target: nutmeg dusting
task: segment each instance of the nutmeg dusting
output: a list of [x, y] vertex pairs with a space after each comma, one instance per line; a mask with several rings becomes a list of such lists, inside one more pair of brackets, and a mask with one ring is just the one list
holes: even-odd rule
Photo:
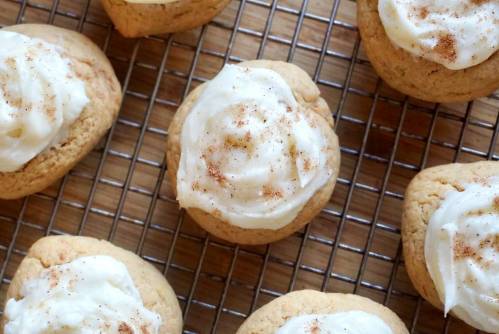
[[439, 35], [438, 41], [437, 43], [433, 49], [439, 56], [451, 62], [455, 61], [457, 57], [455, 37], [451, 34], [445, 34], [440, 36]]

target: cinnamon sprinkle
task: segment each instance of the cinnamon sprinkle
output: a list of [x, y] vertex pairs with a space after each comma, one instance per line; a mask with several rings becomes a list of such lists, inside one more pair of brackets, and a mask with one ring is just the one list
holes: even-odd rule
[[246, 142], [249, 142], [252, 138], [250, 130], [249, 132], [248, 130], [245, 134], [244, 138]]
[[199, 182], [198, 181], [194, 181], [196, 182], [193, 182], [191, 187], [193, 191], [197, 191], [201, 190], [201, 187]]
[[496, 234], [496, 235], [489, 237], [488, 238], [481, 241], [480, 244], [479, 248], [482, 249], [490, 247], [495, 249], [495, 250], [499, 252], [499, 234]]
[[452, 62], [456, 60], [457, 56], [456, 50], [455, 47], [455, 43], [456, 43], [453, 35], [451, 34], [447, 34], [440, 36], [436, 45], [433, 49], [433, 50], [443, 58], [447, 60]]
[[58, 285], [59, 281], [59, 273], [57, 270], [53, 269], [51, 269], [50, 272], [50, 278], [49, 280], [50, 284], [50, 288], [54, 288]]
[[490, 1], [491, 0], [470, 0], [472, 4], [476, 5], [478, 6], [486, 3]]
[[206, 150], [202, 153], [201, 157], [203, 160], [207, 160], [215, 151], [215, 147], [213, 145], [209, 145]]
[[218, 183], [224, 183], [226, 180], [226, 178], [221, 171], [217, 165], [211, 162], [208, 162], [208, 174], [209, 176], [214, 178]]
[[493, 201], [493, 205], [495, 209], [499, 209], [499, 196], [496, 196]]
[[133, 330], [132, 329], [129, 325], [124, 322], [122, 322], [119, 326], [118, 332], [120, 333], [118, 334], [134, 334]]
[[454, 259], [457, 260], [473, 257], [475, 257], [477, 253], [475, 249], [472, 247], [466, 244], [465, 240], [465, 236], [462, 234], [456, 234], [456, 236], [454, 242]]
[[243, 120], [239, 119], [240, 120], [237, 120], [236, 124], [237, 128], [241, 128], [249, 123], [248, 122], [248, 121]]
[[312, 165], [310, 159], [306, 158], [305, 160], [304, 158], [304, 165], [303, 167], [305, 171], [310, 171], [312, 167]]
[[310, 334], [320, 334], [321, 331], [318, 320], [316, 318], [312, 323], [309, 330]]
[[457, 233], [454, 242], [454, 259], [459, 260], [469, 258], [471, 258], [477, 262], [483, 264], [483, 257], [478, 254], [478, 251], [487, 248], [492, 248], [499, 252], [499, 234], [494, 235], [486, 238], [480, 241], [478, 248], [476, 249], [466, 243], [465, 235]]
[[419, 8], [419, 13], [418, 13], [420, 18], [424, 20], [429, 14], [428, 8], [426, 6], [424, 7]]
[[273, 188], [272, 186], [268, 185], [264, 185], [262, 191], [263, 189], [263, 196], [269, 198], [282, 198], [283, 196], [282, 192]]
[[244, 137], [244, 138], [237, 137], [233, 135], [229, 135], [224, 138], [224, 148], [227, 149], [248, 149], [249, 141], [251, 140], [251, 136], [250, 132], [247, 132]]

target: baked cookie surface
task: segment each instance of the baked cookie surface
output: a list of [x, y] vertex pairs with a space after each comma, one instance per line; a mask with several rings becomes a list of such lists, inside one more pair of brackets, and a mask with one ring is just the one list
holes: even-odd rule
[[185, 0], [163, 1], [159, 0], [155, 3], [128, 2], [124, 0], [101, 0], [102, 5], [110, 17], [119, 32], [126, 37], [138, 37], [150, 35], [168, 33], [188, 30], [204, 24], [208, 22], [215, 16], [224, 9], [231, 0]]
[[253, 313], [241, 326], [236, 334], [273, 334], [286, 323], [289, 319], [299, 315], [314, 314], [332, 314], [340, 312], [357, 311], [362, 311], [380, 318], [391, 329], [393, 334], [407, 334], [408, 332], [403, 322], [390, 309], [367, 298], [356, 295], [335, 293], [324, 293], [312, 290], [302, 290], [289, 293], [270, 302]]
[[406, 191], [402, 219], [402, 229], [403, 251], [408, 274], [413, 284], [417, 290], [426, 300], [439, 309], [443, 309], [443, 305], [426, 265], [425, 252], [425, 241], [427, 228], [431, 218], [449, 192], [454, 191], [463, 191], [465, 184], [474, 183], [493, 176], [499, 176], [499, 162], [484, 161], [466, 164], [449, 164], [426, 169], [419, 173], [411, 182]]
[[[111, 257], [125, 265], [135, 285], [139, 292], [145, 307], [161, 316], [162, 324], [159, 330], [159, 334], [176, 334], [182, 332], [182, 320], [181, 311], [175, 293], [162, 275], [150, 264], [146, 262], [133, 253], [117, 247], [106, 241], [85, 237], [59, 236], [53, 236], [40, 239], [32, 246], [18, 268], [7, 292], [6, 300], [22, 298], [22, 287], [25, 281], [38, 277], [41, 271], [52, 266], [68, 263], [82, 257], [103, 255]], [[5, 325], [5, 316], [2, 321]], [[0, 332], [3, 332], [3, 325]]]
[[[284, 238], [306, 225], [313, 217], [317, 215], [329, 200], [333, 191], [339, 169], [340, 157], [338, 138], [332, 129], [333, 125], [332, 115], [326, 102], [320, 97], [320, 93], [317, 87], [306, 73], [296, 66], [288, 63], [276, 61], [257, 60], [244, 62], [239, 65], [244, 67], [271, 69], [280, 75], [290, 87], [299, 105], [317, 121], [327, 135], [328, 148], [327, 155], [327, 166], [332, 170], [332, 174], [325, 185], [320, 188], [310, 199], [292, 222], [276, 230], [264, 228], [243, 228], [226, 222], [210, 213], [197, 208], [186, 208], [189, 215], [202, 227], [210, 233], [222, 239], [241, 244], [264, 244]], [[174, 192], [176, 193], [177, 176], [181, 155], [181, 134], [183, 125], [192, 108], [204, 90], [205, 85], [200, 85], [189, 95], [178, 109], [170, 126], [167, 147], [168, 176]]]
[[393, 44], [388, 37], [379, 16], [378, 7], [378, 0], [361, 0], [357, 1], [358, 10], [357, 14], [359, 28], [365, 50], [371, 63], [376, 71], [389, 85], [405, 94], [427, 101], [438, 102], [462, 102], [489, 95], [499, 87], [499, 53], [497, 52], [480, 64], [462, 70], [451, 70], [437, 63], [415, 56]]
[[83, 35], [76, 32], [49, 25], [33, 24], [24, 24], [2, 28], [8, 31], [16, 32], [31, 37], [38, 38], [62, 48], [64, 56], [71, 61], [75, 73], [84, 83], [89, 102], [82, 111], [78, 118], [71, 126], [68, 134], [63, 141], [43, 151], [17, 171], [11, 172], [0, 172], [0, 198], [7, 199], [19, 198], [42, 190], [64, 175], [97, 144], [100, 139], [111, 126], [118, 113], [121, 100], [121, 89], [112, 67], [105, 55], [96, 45]]

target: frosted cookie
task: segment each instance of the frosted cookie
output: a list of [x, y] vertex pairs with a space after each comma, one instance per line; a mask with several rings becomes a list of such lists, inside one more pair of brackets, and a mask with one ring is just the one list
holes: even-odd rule
[[396, 314], [386, 307], [367, 298], [356, 295], [335, 293], [324, 293], [311, 290], [303, 290], [289, 293], [276, 299], [254, 312], [240, 327], [236, 334], [290, 334], [303, 333], [326, 334], [332, 333], [351, 334], [408, 334], [406, 327]]
[[41, 190], [48, 186], [66, 173], [97, 144], [99, 140], [111, 126], [118, 112], [121, 98], [121, 89], [110, 63], [101, 50], [88, 39], [79, 33], [48, 25], [25, 24], [0, 29], [0, 113], [0, 198], [9, 199], [18, 198]]
[[124, 0], [101, 0], [102, 5], [110, 17], [119, 32], [126, 37], [138, 37], [150, 35], [168, 33], [188, 30], [207, 23], [214, 17], [223, 10], [230, 0]]
[[499, 333], [499, 162], [478, 162], [467, 164], [450, 164], [427, 169], [417, 175], [410, 184], [407, 190], [405, 199], [402, 226], [404, 254], [407, 271], [415, 287], [422, 296], [436, 307], [444, 310], [445, 314], [450, 312], [475, 328], [492, 333]]
[[174, 292], [163, 276], [151, 265], [132, 253], [114, 246], [108, 242], [86, 237], [57, 236], [42, 238], [33, 245], [21, 263], [9, 287], [3, 317], [3, 334], [33, 333], [96, 333], [109, 334], [113, 333], [160, 334], [178, 334], [182, 332], [182, 320], [180, 308]]
[[306, 73], [295, 65], [276, 61], [250, 61], [237, 65], [228, 65], [211, 81], [195, 89], [180, 106], [170, 126], [167, 148], [168, 174], [180, 205], [207, 231], [222, 239], [243, 244], [264, 244], [284, 238], [301, 228], [320, 212], [332, 194], [339, 168], [340, 155], [337, 137], [333, 131], [333, 120], [327, 104], [320, 96], [319, 90]]
[[373, 66], [380, 76], [392, 87], [404, 93], [424, 100], [438, 102], [453, 102], [466, 101], [493, 93], [499, 86], [499, 55], [497, 51], [499, 47], [499, 1], [451, 0], [358, 0], [358, 23], [365, 50]]

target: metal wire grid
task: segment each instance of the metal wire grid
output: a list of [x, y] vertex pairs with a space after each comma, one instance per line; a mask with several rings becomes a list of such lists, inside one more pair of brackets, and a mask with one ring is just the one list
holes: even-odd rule
[[[389, 179], [395, 167], [415, 172], [427, 166], [432, 146], [450, 149], [454, 152], [453, 161], [461, 160], [463, 153], [482, 159], [498, 159], [496, 152], [497, 137], [499, 130], [499, 113], [493, 123], [473, 116], [473, 102], [468, 104], [463, 117], [438, 105], [429, 108], [414, 103], [406, 97], [401, 100], [382, 94], [382, 82], [378, 79], [374, 93], [350, 86], [355, 66], [367, 63], [358, 57], [361, 43], [357, 33], [351, 56], [327, 48], [334, 28], [340, 28], [356, 31], [355, 26], [337, 19], [341, 0], [334, 0], [328, 17], [307, 13], [307, 7], [312, 1], [304, 0], [296, 7], [276, 1], [239, 0], [233, 24], [228, 26], [215, 22], [210, 24], [231, 32], [225, 53], [203, 48], [207, 27], [202, 27], [195, 47], [178, 41], [171, 36], [165, 38], [153, 37], [135, 41], [131, 55], [114, 60], [127, 62], [123, 86], [125, 95], [148, 101], [142, 122], [120, 117], [105, 139], [103, 148], [98, 150], [99, 160], [94, 175], [73, 171], [60, 182], [55, 196], [37, 194], [22, 200], [16, 208], [15, 216], [4, 214], [2, 209], [11, 206], [10, 202], [0, 203], [0, 221], [13, 226], [8, 242], [0, 245], [0, 250], [4, 253], [0, 273], [3, 291], [10, 281], [6, 274], [14, 256], [23, 256], [26, 250], [15, 247], [24, 225], [48, 235], [65, 233], [53, 227], [60, 207], [66, 206], [82, 210], [83, 214], [75, 234], [82, 234], [90, 214], [102, 215], [113, 220], [107, 237], [110, 241], [115, 238], [120, 221], [143, 227], [135, 251], [149, 261], [162, 268], [166, 276], [171, 269], [188, 272], [194, 276], [187, 293], [177, 295], [181, 302], [186, 323], [185, 332], [224, 332], [221, 317], [228, 315], [240, 322], [260, 305], [265, 296], [274, 298], [285, 292], [264, 287], [264, 278], [273, 262], [291, 268], [291, 275], [287, 290], [295, 290], [300, 272], [316, 273], [322, 277], [321, 290], [330, 290], [330, 279], [353, 284], [353, 293], [358, 293], [361, 288], [381, 292], [384, 296], [382, 301], [387, 305], [396, 297], [417, 302], [408, 323], [411, 333], [426, 333], [419, 326], [424, 321], [421, 310], [425, 302], [415, 294], [397, 290], [394, 285], [402, 263], [400, 241], [395, 256], [388, 256], [371, 250], [376, 230], [382, 230], [397, 236], [401, 233], [398, 227], [382, 222], [380, 217], [384, 200], [389, 197], [399, 201], [404, 198], [401, 192], [389, 190]], [[155, 104], [178, 107], [178, 102], [157, 97], [161, 80], [166, 73], [187, 80], [181, 95], [185, 98], [194, 82], [202, 82], [208, 79], [194, 74], [200, 55], [205, 54], [223, 59], [223, 63], [242, 61], [239, 57], [232, 55], [238, 33], [260, 38], [257, 57], [261, 58], [269, 41], [289, 46], [287, 61], [293, 61], [297, 48], [320, 54], [312, 79], [321, 86], [340, 90], [340, 97], [334, 114], [337, 128], [345, 122], [364, 127], [360, 148], [341, 146], [342, 155], [355, 158], [350, 177], [340, 177], [338, 183], [346, 188], [346, 199], [341, 209], [325, 208], [323, 216], [330, 220], [337, 219], [334, 237], [327, 238], [313, 233], [310, 225], [296, 235], [301, 241], [294, 261], [284, 260], [273, 255], [274, 245], [268, 245], [261, 251], [226, 244], [205, 236], [201, 237], [187, 233], [182, 229], [186, 218], [184, 211], [180, 212], [174, 228], [166, 228], [152, 223], [152, 218], [158, 201], [175, 201], [160, 194], [167, 166], [164, 159], [160, 162], [142, 158], [140, 154], [146, 132], [167, 136], [166, 129], [148, 126]], [[1, 0], [0, 4], [15, 4], [19, 6], [15, 23], [22, 22], [27, 9], [32, 8], [48, 13], [48, 23], [53, 23], [57, 16], [78, 20], [77, 31], [83, 31], [86, 25], [94, 25], [108, 30], [102, 47], [107, 52], [113, 32], [108, 22], [97, 21], [88, 16], [92, 1], [84, 1], [80, 12], [59, 10], [60, 0], [46, 1], [42, 4], [24, 0]], [[241, 256], [257, 257], [261, 262], [257, 282], [253, 286], [233, 280], [233, 273]], [[215, 275], [202, 271], [209, 247], [215, 247], [230, 252], [230, 261], [226, 275]], [[144, 255], [143, 250], [149, 233], [156, 230], [169, 234], [172, 239], [168, 247], [166, 260]], [[30, 198], [42, 198], [53, 203], [48, 224], [44, 227], [24, 219]], [[190, 240], [201, 245], [201, 251], [194, 269], [175, 264], [174, 256], [180, 239]], [[321, 48], [300, 41], [299, 37], [305, 18], [328, 24]], [[139, 135], [132, 154], [112, 149], [112, 143], [118, 124], [138, 130]], [[139, 220], [123, 214], [125, 201], [129, 192], [142, 194], [151, 198], [145, 219]], [[376, 196], [374, 213], [369, 220], [350, 211], [355, 189], [361, 189]], [[91, 181], [91, 188], [85, 203], [64, 199], [63, 192], [71, 175]], [[240, 26], [241, 19], [249, 4], [269, 9], [263, 33]], [[321, 79], [321, 74], [327, 56], [349, 61], [348, 70], [342, 83]], [[166, 65], [172, 46], [194, 51], [189, 71], [185, 73], [167, 70]], [[149, 95], [129, 89], [133, 71], [137, 68], [147, 68], [156, 72], [155, 84]], [[116, 210], [112, 212], [100, 209], [94, 204], [99, 183], [119, 189], [121, 193]], [[399, 144], [403, 138], [421, 142], [424, 147], [419, 165], [396, 160]], [[395, 136], [388, 158], [367, 152], [369, 138], [372, 131], [380, 131]], [[160, 169], [153, 191], [132, 185], [133, 173], [138, 163]], [[391, 264], [387, 286], [365, 280], [366, 267], [370, 257]], [[330, 250], [325, 270], [303, 264], [304, 254], [311, 243], [325, 244]], [[159, 66], [138, 62], [137, 56], [143, 40], [154, 40], [164, 44]], [[274, 16], [280, 11], [297, 17], [292, 40], [271, 34]], [[105, 162], [110, 155], [130, 161], [125, 180], [121, 182], [102, 176]], [[362, 260], [354, 277], [335, 272], [334, 268], [340, 250], [360, 255]], [[409, 109], [431, 116], [428, 134], [422, 135], [403, 131]], [[360, 181], [361, 169], [364, 161], [372, 161], [386, 165], [380, 187], [374, 186]], [[472, 126], [490, 131], [490, 144], [487, 151], [465, 146], [465, 131]], [[201, 278], [224, 284], [222, 292], [215, 303], [196, 298], [196, 289]], [[363, 248], [341, 242], [348, 221], [368, 228], [368, 233]], [[435, 139], [434, 132], [439, 120], [461, 123], [457, 144]], [[246, 313], [226, 305], [226, 299], [232, 286], [250, 291], [252, 297]], [[375, 122], [375, 112], [382, 101], [399, 108], [397, 127], [391, 127]], [[366, 119], [347, 115], [345, 106], [349, 95], [365, 97], [371, 100]], [[197, 328], [189, 315], [195, 306], [213, 311], [210, 328]], [[452, 320], [448, 317], [441, 329], [441, 333], [450, 333]], [[499, 100], [495, 94], [491, 99]]]

